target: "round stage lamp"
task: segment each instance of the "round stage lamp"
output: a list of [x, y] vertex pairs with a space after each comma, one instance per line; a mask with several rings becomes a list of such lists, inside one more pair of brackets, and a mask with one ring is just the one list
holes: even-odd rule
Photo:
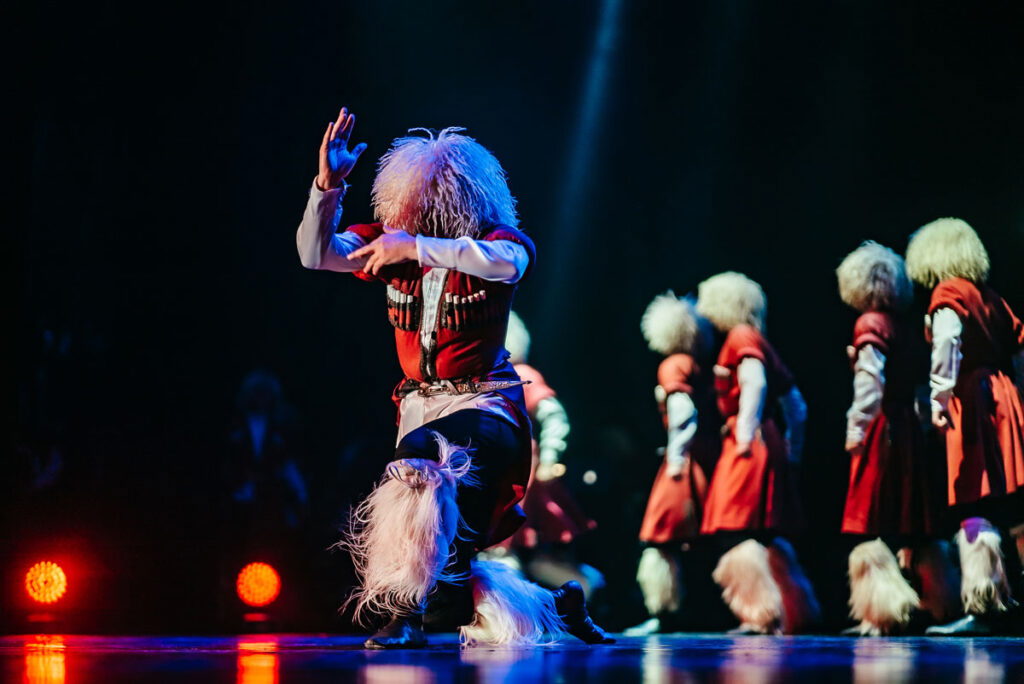
[[34, 601], [44, 604], [52, 604], [56, 602], [67, 592], [67, 577], [64, 571], [57, 563], [50, 561], [40, 561], [33, 565], [25, 575], [25, 587], [28, 594]]
[[236, 583], [237, 595], [247, 605], [253, 607], [261, 607], [269, 605], [278, 597], [281, 587], [281, 581], [277, 572], [271, 565], [261, 562], [253, 562], [243, 567], [238, 576]]

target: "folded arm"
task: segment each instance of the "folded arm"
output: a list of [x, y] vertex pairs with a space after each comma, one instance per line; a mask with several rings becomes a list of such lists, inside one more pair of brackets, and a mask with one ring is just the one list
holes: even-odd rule
[[689, 456], [690, 447], [696, 433], [698, 416], [696, 407], [688, 393], [684, 392], [674, 392], [667, 397], [666, 402], [668, 429], [668, 440], [665, 455], [669, 470], [672, 475], [683, 471]]
[[864, 344], [857, 352], [854, 368], [853, 397], [850, 408], [847, 412], [846, 449], [850, 452], [863, 443], [867, 428], [880, 412], [885, 383], [884, 369], [886, 356], [873, 344]]

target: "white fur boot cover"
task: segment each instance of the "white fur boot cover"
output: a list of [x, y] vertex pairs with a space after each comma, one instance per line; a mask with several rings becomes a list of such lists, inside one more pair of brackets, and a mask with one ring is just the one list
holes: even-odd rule
[[1005, 573], [1003, 558], [1000, 546], [1001, 540], [1000, 535], [988, 521], [980, 518], [971, 518], [963, 522], [956, 536], [961, 568], [961, 598], [965, 613], [979, 615], [994, 611], [1002, 611], [1006, 610], [1010, 592], [1008, 580]]
[[782, 597], [778, 586], [772, 576], [767, 549], [755, 540], [749, 539], [734, 547], [722, 556], [713, 573], [713, 578], [723, 589], [723, 598], [744, 626], [763, 633], [777, 632], [782, 616]]
[[361, 583], [349, 599], [355, 606], [354, 617], [359, 622], [368, 613], [387, 616], [405, 615], [421, 609], [428, 594], [438, 580], [456, 581], [461, 578], [447, 576], [445, 571], [461, 521], [455, 498], [457, 485], [475, 486], [470, 458], [466, 450], [450, 444], [436, 432], [440, 460], [407, 459], [390, 462], [382, 479], [370, 494], [353, 512], [348, 530], [339, 545], [350, 552]]
[[528, 581], [513, 569], [500, 562], [476, 560], [472, 562], [471, 573], [475, 611], [472, 623], [459, 629], [463, 643], [468, 646], [481, 645], [534, 645], [559, 638], [564, 632], [565, 627], [556, 609], [552, 592]]
[[641, 588], [648, 613], [655, 617], [661, 614], [678, 610], [680, 606], [682, 592], [680, 567], [675, 556], [655, 547], [644, 548], [638, 567], [636, 579]]
[[912, 610], [919, 606], [919, 597], [902, 575], [896, 557], [885, 543], [878, 539], [859, 544], [851, 552], [848, 563], [850, 586], [850, 615], [860, 622], [860, 634], [876, 636], [895, 633], [909, 622]]

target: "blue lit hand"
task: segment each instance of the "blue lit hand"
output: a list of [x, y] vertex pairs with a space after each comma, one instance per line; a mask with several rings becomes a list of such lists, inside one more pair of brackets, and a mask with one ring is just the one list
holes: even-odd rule
[[319, 152], [319, 171], [316, 185], [322, 190], [338, 188], [351, 171], [361, 154], [368, 146], [364, 143], [359, 143], [350, 151], [347, 146], [355, 121], [355, 115], [348, 112], [347, 108], [341, 108], [337, 121], [330, 122], [325, 132]]

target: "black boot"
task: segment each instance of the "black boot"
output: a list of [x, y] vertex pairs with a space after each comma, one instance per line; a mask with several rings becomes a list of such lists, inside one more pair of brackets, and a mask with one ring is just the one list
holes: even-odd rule
[[556, 609], [566, 626], [568, 633], [589, 644], [609, 644], [614, 643], [615, 639], [610, 637], [590, 619], [586, 606], [584, 593], [581, 585], [576, 581], [571, 581], [564, 584], [558, 589], [553, 591]]
[[382, 629], [364, 642], [364, 648], [377, 650], [388, 649], [403, 649], [424, 648], [427, 643], [422, 626], [422, 617], [418, 614], [408, 616], [396, 617]]

